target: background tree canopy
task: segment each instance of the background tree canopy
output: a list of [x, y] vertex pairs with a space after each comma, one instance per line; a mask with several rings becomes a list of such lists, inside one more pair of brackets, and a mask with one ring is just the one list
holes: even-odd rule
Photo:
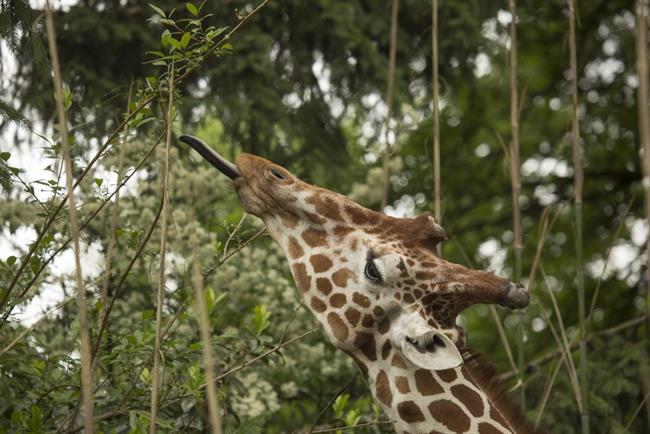
[[[192, 19], [191, 10], [179, 2], [156, 1], [165, 19], [144, 1], [82, 1], [55, 10], [54, 18], [68, 105], [72, 157], [79, 178], [104, 140], [110, 145], [78, 187], [82, 242], [93, 340], [106, 302], [101, 293], [118, 167], [130, 178], [119, 205], [113, 265], [108, 274], [108, 297], [118, 294], [98, 355], [95, 399], [97, 424], [105, 432], [140, 432], [148, 423], [160, 231], [154, 228], [161, 200], [164, 145], [157, 146], [165, 127], [166, 77], [152, 52], [170, 49], [160, 42], [168, 20]], [[225, 47], [193, 69], [177, 87], [174, 135], [194, 133], [231, 158], [241, 152], [253, 152], [283, 165], [304, 180], [345, 194], [376, 210], [381, 200], [381, 153], [387, 108], [384, 98], [388, 69], [390, 1], [350, 0], [271, 0], [236, 32]], [[31, 323], [18, 314], [49, 299], [68, 300], [74, 293], [66, 213], [51, 217], [65, 194], [43, 11], [22, 0], [0, 2], [1, 67], [0, 112], [2, 116], [0, 277], [2, 325], [0, 336], [0, 432], [35, 432], [81, 428], [75, 409], [79, 398], [78, 313], [73, 301], [22, 335]], [[648, 432], [650, 427], [650, 371], [647, 360], [645, 255], [648, 222], [644, 219], [636, 108], [635, 25], [633, 2], [620, 0], [579, 1], [577, 35], [579, 102], [585, 178], [583, 215], [587, 308], [595, 300], [588, 331], [588, 395], [592, 432]], [[238, 226], [243, 213], [227, 181], [173, 139], [170, 175], [170, 217], [164, 325], [170, 325], [163, 343], [164, 377], [158, 422], [161, 431], [203, 432], [208, 420], [191, 273], [192, 250], [197, 245], [203, 270], [217, 376], [286, 340], [318, 326], [305, 309], [297, 310], [300, 301], [281, 251], [264, 236], [228, 257], [262, 226], [250, 216]], [[447, 0], [439, 8], [443, 224], [450, 238], [442, 247], [446, 259], [512, 277], [512, 210], [507, 145], [510, 139], [508, 65], [510, 15], [505, 1]], [[561, 357], [550, 326], [559, 327], [548, 291], [555, 295], [570, 341], [577, 335], [578, 315], [570, 128], [571, 118], [566, 1], [525, 1], [518, 5], [518, 31], [524, 276], [532, 269], [544, 215], [554, 222], [543, 244], [531, 305], [525, 313], [526, 413], [532, 421], [538, 416], [545, 386]], [[351, 361], [330, 346], [319, 331], [289, 344], [257, 363], [223, 379], [218, 387], [228, 432], [285, 432], [383, 419]], [[401, 0], [399, 12], [394, 120], [397, 136], [390, 163], [389, 213], [406, 216], [433, 210], [430, 1]], [[542, 424], [555, 433], [576, 433], [580, 420], [568, 371], [562, 365], [543, 411]], [[488, 354], [502, 374], [512, 370], [489, 309], [479, 306], [462, 314], [471, 346]], [[200, 12], [205, 26], [232, 28], [257, 4], [233, 0], [204, 2]], [[111, 138], [111, 132], [148, 94], [153, 96], [145, 111], [129, 120], [126, 131]], [[518, 314], [498, 312], [513, 349]], [[392, 432], [388, 425], [374, 425], [355, 432]], [[35, 250], [23, 273], [16, 274], [30, 247]], [[53, 222], [43, 238], [31, 245], [49, 217]]]

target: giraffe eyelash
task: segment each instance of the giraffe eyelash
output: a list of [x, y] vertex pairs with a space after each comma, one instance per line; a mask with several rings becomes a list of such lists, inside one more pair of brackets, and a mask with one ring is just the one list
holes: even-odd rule
[[379, 284], [383, 282], [383, 277], [377, 268], [374, 261], [374, 257], [373, 252], [369, 250], [367, 255], [367, 259], [366, 264], [364, 270], [364, 274], [368, 280], [376, 284]]

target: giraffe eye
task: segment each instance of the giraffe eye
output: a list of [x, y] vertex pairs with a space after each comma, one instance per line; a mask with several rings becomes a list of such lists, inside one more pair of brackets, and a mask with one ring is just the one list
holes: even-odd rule
[[367, 261], [364, 271], [365, 276], [372, 282], [378, 284], [382, 282], [382, 277], [375, 264], [373, 259], [369, 258]]
[[280, 171], [273, 167], [270, 170], [273, 175], [277, 178], [284, 181], [285, 177]]

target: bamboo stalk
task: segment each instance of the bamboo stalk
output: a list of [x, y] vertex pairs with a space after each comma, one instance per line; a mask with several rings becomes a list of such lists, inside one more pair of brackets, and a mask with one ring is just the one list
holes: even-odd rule
[[[517, 82], [517, 63], [516, 0], [509, 0], [509, 9], [511, 14], [510, 33], [510, 54], [509, 58], [510, 76], [510, 114], [511, 136], [510, 150], [511, 166], [510, 164], [512, 198], [513, 220], [513, 229], [514, 237], [513, 241], [514, 263], [514, 280], [519, 281], [522, 276], [522, 253], [523, 247], [521, 229], [521, 221], [519, 199], [521, 191], [519, 145], [519, 116]], [[519, 379], [522, 384], [519, 394], [521, 408], [526, 409], [525, 389], [523, 375], [523, 369], [525, 357], [524, 344], [524, 317], [523, 312], [519, 312], [517, 331], [517, 365], [519, 373]]]
[[202, 344], [202, 352], [205, 375], [208, 401], [208, 408], [211, 426], [213, 434], [222, 434], [222, 429], [220, 417], [219, 403], [216, 388], [214, 368], [214, 361], [211, 349], [209, 318], [205, 302], [203, 288], [203, 278], [195, 247], [194, 247], [193, 258], [193, 277], [195, 290], [196, 306], [199, 322], [199, 326]]
[[432, 98], [433, 118], [433, 159], [434, 181], [434, 216], [438, 224], [442, 224], [441, 205], [441, 182], [440, 149], [440, 132], [439, 99], [439, 75], [438, 44], [438, 0], [433, 0], [432, 5]]
[[[650, 221], [650, 117], [648, 105], [649, 100], [648, 87], [648, 41], [647, 37], [648, 13], [644, 0], [636, 0], [635, 10], [636, 20], [636, 35], [635, 39], [636, 65], [638, 77], [637, 96], [637, 105], [639, 132], [639, 142], [642, 158], [641, 164], [642, 168], [644, 193], [644, 200], [646, 221]], [[646, 241], [646, 312], [650, 312], [650, 234]], [[650, 335], [650, 316], [646, 316], [646, 340]], [[648, 391], [647, 375], [642, 378], [643, 391]], [[647, 425], [650, 426], [650, 405], [646, 405]], [[644, 365], [642, 375], [647, 374], [647, 369]], [[628, 424], [628, 429], [632, 421], [633, 417]]]
[[[648, 72], [647, 25], [648, 13], [643, 0], [636, 0], [636, 63], [638, 77], [637, 98], [637, 104], [639, 131], [639, 139], [642, 156], [643, 186], [644, 190], [646, 219], [650, 222], [650, 117], [648, 105], [649, 98], [648, 89]], [[650, 311], [650, 235], [646, 242], [646, 258], [647, 264], [646, 271], [647, 275], [646, 279], [647, 311]], [[647, 324], [648, 333], [650, 334], [650, 318]]]
[[383, 192], [381, 202], [381, 212], [387, 205], [390, 181], [389, 166], [389, 158], [391, 150], [390, 139], [392, 130], [391, 127], [391, 120], [393, 109], [395, 70], [397, 43], [397, 23], [399, 4], [399, 0], [392, 0], [391, 7], [390, 45], [389, 52], [389, 66], [387, 88], [386, 96], [387, 112], [385, 127], [385, 146], [383, 156]]
[[578, 289], [578, 311], [580, 335], [579, 345], [580, 349], [579, 374], [579, 379], [582, 403], [581, 421], [582, 433], [586, 434], [590, 433], [588, 409], [588, 359], [586, 342], [585, 299], [583, 253], [583, 230], [582, 207], [583, 174], [580, 138], [580, 130], [578, 107], [577, 70], [577, 60], [575, 26], [575, 0], [568, 0], [569, 12], [569, 45], [571, 88], [572, 112], [571, 132], [572, 154], [574, 170], [575, 218], [576, 232], [576, 281]]
[[80, 256], [79, 231], [73, 182], [72, 165], [69, 149], [67, 123], [63, 97], [62, 81], [52, 11], [49, 1], [46, 1], [46, 22], [48, 45], [52, 64], [53, 80], [55, 91], [56, 106], [61, 142], [61, 150], [65, 165], [66, 179], [66, 187], [68, 194], [69, 223], [70, 235], [73, 240], [75, 263], [75, 272], [81, 344], [80, 356], [81, 360], [81, 391], [83, 399], [84, 415], [84, 428], [86, 433], [93, 434], [93, 398], [92, 394], [93, 382], [90, 358], [90, 348], [89, 325]]
[[162, 319], [162, 307], [164, 300], [165, 276], [165, 266], [169, 200], [168, 190], [169, 186], [170, 159], [171, 137], [172, 127], [174, 112], [174, 68], [173, 63], [168, 67], [168, 109], [166, 123], [166, 137], [165, 160], [164, 174], [162, 190], [162, 214], [159, 271], [159, 280], [156, 298], [156, 333], [153, 359], [152, 382], [151, 404], [150, 409], [150, 434], [154, 434], [157, 429], [156, 422], [158, 405], [160, 366], [160, 362]]

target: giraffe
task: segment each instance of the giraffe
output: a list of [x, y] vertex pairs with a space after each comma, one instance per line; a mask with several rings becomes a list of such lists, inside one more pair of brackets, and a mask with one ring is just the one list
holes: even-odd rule
[[182, 135], [180, 139], [189, 144], [214, 166], [231, 179], [244, 210], [262, 219], [271, 236], [281, 247], [289, 261], [292, 274], [304, 302], [322, 325], [325, 333], [334, 346], [348, 354], [358, 366], [375, 400], [394, 423], [395, 432], [402, 434], [439, 433], [527, 433], [534, 432], [494, 378], [494, 372], [483, 358], [467, 348], [465, 331], [456, 324], [457, 315], [464, 309], [476, 303], [500, 304], [510, 308], [525, 308], [529, 302], [529, 294], [523, 287], [487, 272], [474, 270], [441, 259], [437, 253], [437, 245], [446, 238], [443, 228], [429, 214], [413, 218], [395, 218], [365, 208], [344, 196], [303, 182], [284, 168], [258, 156], [243, 153], [237, 157], [235, 165], [222, 158], [200, 139]]

